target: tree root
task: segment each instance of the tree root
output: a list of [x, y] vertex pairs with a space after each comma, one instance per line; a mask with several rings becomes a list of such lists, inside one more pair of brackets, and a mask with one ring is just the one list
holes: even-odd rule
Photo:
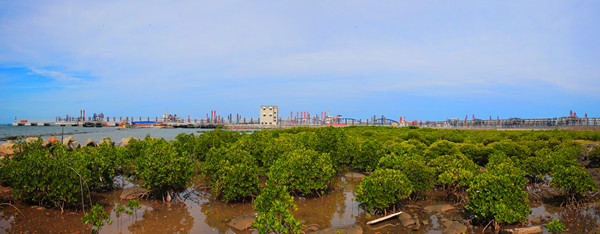
[[12, 204], [8, 203], [0, 203], [0, 205], [7, 205], [12, 207], [18, 211], [24, 216], [26, 215], [22, 212], [22, 211]]

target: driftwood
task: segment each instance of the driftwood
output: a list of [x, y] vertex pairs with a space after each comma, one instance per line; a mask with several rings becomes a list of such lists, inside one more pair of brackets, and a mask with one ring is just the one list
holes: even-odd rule
[[401, 211], [393, 214], [388, 215], [384, 217], [367, 222], [368, 225], [371, 225], [388, 219], [392, 218], [401, 214], [402, 213], [404, 212]]

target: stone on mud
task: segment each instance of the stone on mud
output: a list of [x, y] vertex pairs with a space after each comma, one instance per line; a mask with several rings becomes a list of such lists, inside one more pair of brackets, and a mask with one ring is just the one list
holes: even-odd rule
[[62, 142], [62, 144], [67, 145], [70, 143], [68, 142], [77, 141], [71, 136], [64, 138]]
[[399, 215], [399, 219], [402, 224], [404, 227], [408, 227], [415, 224], [416, 222], [410, 215], [410, 214], [404, 212]]
[[349, 172], [344, 175], [345, 178], [350, 179], [361, 179], [365, 177], [365, 175], [360, 173], [353, 172]]
[[56, 143], [60, 143], [60, 140], [56, 137], [53, 136], [48, 139], [48, 140], [50, 144]]
[[5, 156], [11, 155], [15, 154], [15, 149], [13, 149], [14, 143], [10, 143], [8, 142], [1, 145], [0, 146], [0, 155]]
[[458, 234], [465, 233], [467, 232], [467, 228], [464, 224], [457, 222], [453, 222], [453, 223], [449, 225], [449, 227], [442, 233], [447, 234]]
[[362, 234], [363, 232], [362, 228], [360, 225], [356, 224], [351, 224], [353, 225], [349, 225], [338, 227], [332, 227], [321, 230], [313, 233], [317, 234]]
[[26, 138], [25, 142], [29, 143], [34, 142], [35, 142], [39, 139], [36, 137], [30, 137]]
[[123, 147], [127, 146], [132, 139], [139, 140], [138, 138], [132, 137], [129, 137], [121, 139], [121, 145], [119, 145]]
[[541, 227], [539, 226], [532, 226], [528, 227], [517, 228], [507, 229], [502, 229], [500, 233], [517, 234], [531, 234], [542, 233]]
[[432, 205], [424, 207], [424, 211], [428, 213], [438, 213], [445, 212], [449, 210], [453, 210], [454, 208], [452, 205], [448, 204], [441, 204], [437, 205]]
[[98, 145], [93, 139], [89, 138], [88, 138], [83, 145], [83, 146], [90, 147], [97, 147]]
[[147, 193], [147, 190], [143, 188], [135, 186], [124, 189], [121, 193], [120, 198], [120, 199], [125, 200], [137, 199], [144, 194]]
[[256, 216], [252, 214], [249, 214], [245, 215], [241, 215], [236, 217], [230, 221], [227, 225], [239, 231], [242, 231], [251, 228], [252, 224], [255, 220]]
[[100, 145], [104, 143], [108, 144], [110, 146], [114, 146], [115, 143], [109, 138], [107, 137], [103, 139], [99, 142], [99, 146]]
[[71, 150], [71, 151], [80, 147], [80, 143], [75, 140], [72, 136], [68, 136], [70, 137], [64, 138], [62, 143], [67, 146], [68, 149]]

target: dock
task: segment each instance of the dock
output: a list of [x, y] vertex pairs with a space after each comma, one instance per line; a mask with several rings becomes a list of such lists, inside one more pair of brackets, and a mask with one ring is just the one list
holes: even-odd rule
[[[297, 127], [305, 126], [314, 127], [332, 126], [336, 127], [355, 126], [383, 126], [402, 127], [413, 126], [431, 128], [466, 129], [484, 129], [488, 130], [499, 129], [567, 129], [587, 128], [600, 130], [600, 117], [581, 118], [574, 116], [547, 118], [524, 119], [516, 118], [490, 120], [472, 119], [449, 119], [445, 121], [408, 121], [404, 118], [394, 119], [383, 116], [373, 116], [369, 119], [337, 118], [324, 117], [317, 115], [313, 116], [307, 115], [303, 118], [293, 117], [278, 117], [276, 124], [269, 125], [261, 124], [260, 118], [244, 118], [239, 115], [228, 115], [230, 116], [199, 119], [179, 119], [171, 121], [156, 117], [152, 118], [148, 117], [113, 117], [84, 119], [80, 118], [58, 118], [54, 120], [24, 120], [12, 122], [12, 126], [65, 126], [94, 127], [135, 127], [140, 128], [144, 127], [155, 128], [215, 128], [219, 126], [223, 126], [229, 129], [269, 129]], [[137, 122], [153, 123], [142, 126], [133, 124]]]

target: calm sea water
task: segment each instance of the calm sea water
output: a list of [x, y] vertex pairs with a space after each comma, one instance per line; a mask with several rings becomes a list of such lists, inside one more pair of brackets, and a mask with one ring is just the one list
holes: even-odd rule
[[[117, 129], [113, 127], [103, 127], [99, 128], [91, 127], [64, 127], [64, 132], [64, 137], [73, 136], [78, 142], [82, 143], [90, 138], [97, 142], [106, 137], [110, 138], [118, 144], [122, 138], [130, 137], [132, 136], [140, 139], [145, 137], [149, 134], [153, 137], [163, 138], [166, 140], [173, 140], [179, 133], [196, 133], [200, 131], [210, 131], [210, 129], [194, 129], [182, 128], [166, 129], [144, 128], [139, 128]], [[50, 133], [60, 139], [63, 127], [55, 126], [5, 126], [0, 126], [0, 138], [4, 138], [18, 136], [29, 136], [48, 135], [40, 137], [47, 139], [51, 137]], [[0, 144], [5, 143], [7, 140], [0, 140]]]

